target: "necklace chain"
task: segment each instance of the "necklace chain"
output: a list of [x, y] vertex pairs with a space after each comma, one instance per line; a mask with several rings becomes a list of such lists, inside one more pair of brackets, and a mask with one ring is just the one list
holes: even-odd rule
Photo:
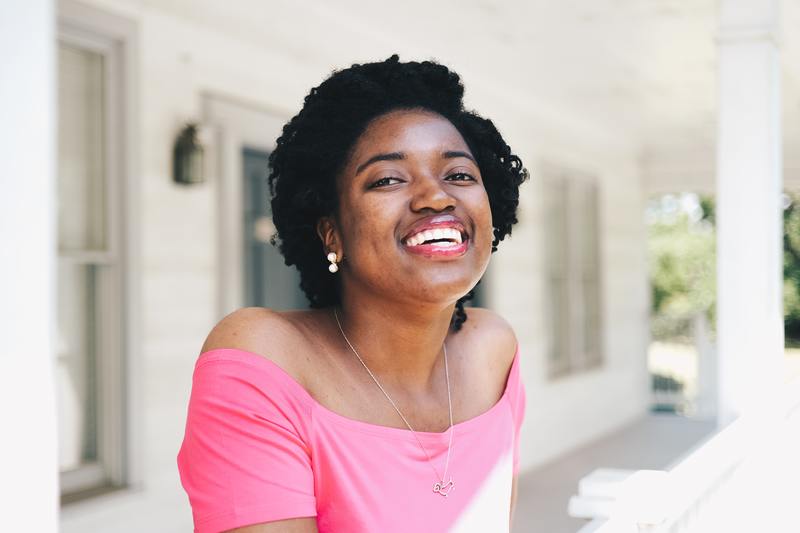
[[445, 481], [449, 464], [450, 454], [452, 445], [453, 431], [452, 406], [451, 399], [449, 375], [447, 360], [446, 343], [442, 345], [444, 353], [445, 369], [448, 394], [448, 403], [450, 422], [448, 430], [450, 434], [446, 462], [443, 476], [439, 476], [427, 451], [419, 439], [416, 433], [398, 408], [395, 403], [381, 385], [377, 379], [364, 362], [347, 337], [343, 330], [335, 308], [333, 310], [338, 328], [348, 345], [383, 393], [403, 420], [416, 439], [426, 456], [433, 470], [440, 482], [434, 485], [434, 491], [446, 496], [453, 485], [452, 477], [447, 483]]

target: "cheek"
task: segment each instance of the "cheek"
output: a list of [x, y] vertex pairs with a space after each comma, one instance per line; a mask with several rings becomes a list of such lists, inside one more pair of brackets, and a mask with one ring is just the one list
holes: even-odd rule
[[482, 232], [490, 242], [493, 240], [493, 225], [491, 209], [488, 196], [484, 188], [482, 189], [480, 194], [476, 197], [473, 209], [477, 229]]
[[350, 245], [352, 253], [372, 253], [373, 245], [385, 247], [387, 240], [394, 232], [394, 227], [392, 221], [397, 219], [393, 215], [392, 207], [384, 202], [361, 202], [357, 204], [349, 204], [348, 209], [344, 214], [348, 221], [344, 234], [345, 243]]

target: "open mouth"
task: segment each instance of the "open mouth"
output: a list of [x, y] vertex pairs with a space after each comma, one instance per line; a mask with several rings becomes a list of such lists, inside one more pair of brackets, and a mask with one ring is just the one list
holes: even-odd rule
[[425, 230], [412, 235], [404, 241], [405, 246], [413, 247], [423, 245], [432, 245], [437, 244], [445, 246], [449, 246], [462, 244], [467, 239], [467, 235], [454, 228], [438, 228]]
[[425, 256], [429, 258], [459, 256], [464, 254], [468, 247], [468, 235], [456, 228], [438, 228], [434, 229], [428, 229], [412, 235], [406, 239], [403, 243], [406, 250], [412, 253]]

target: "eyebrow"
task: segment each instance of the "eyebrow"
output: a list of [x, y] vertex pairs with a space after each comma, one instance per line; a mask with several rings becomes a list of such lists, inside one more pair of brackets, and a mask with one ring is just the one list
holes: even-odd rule
[[477, 165], [477, 163], [471, 154], [461, 151], [447, 151], [443, 153], [443, 158], [455, 158], [462, 157], [466, 158], [470, 160]]
[[[377, 154], [371, 157], [365, 162], [357, 167], [356, 171], [356, 175], [360, 174], [363, 170], [373, 163], [381, 161], [394, 161], [407, 159], [407, 156], [402, 152], [394, 152], [390, 153]], [[468, 159], [477, 165], [477, 163], [473, 157], [473, 156], [466, 152], [460, 151], [446, 151], [442, 153], [442, 157], [447, 159], [463, 157]]]
[[391, 153], [378, 154], [370, 158], [364, 163], [359, 166], [356, 170], [356, 175], [360, 174], [365, 168], [374, 163], [380, 161], [393, 161], [406, 159], [406, 155], [401, 152], [393, 152]]

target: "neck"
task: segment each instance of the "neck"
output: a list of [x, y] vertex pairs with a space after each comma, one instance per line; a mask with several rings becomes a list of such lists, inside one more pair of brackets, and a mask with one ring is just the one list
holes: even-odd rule
[[[384, 299], [374, 299], [360, 294], [357, 299], [343, 297], [341, 305], [336, 311], [342, 330], [368, 368], [380, 381], [394, 384], [409, 392], [423, 394], [435, 389], [435, 383], [439, 383], [444, 370], [443, 345], [446, 338], [455, 304], [443, 305], [412, 303], [393, 303], [389, 306]], [[346, 351], [351, 351], [344, 338], [340, 339]], [[331, 310], [331, 319], [338, 330]]]

